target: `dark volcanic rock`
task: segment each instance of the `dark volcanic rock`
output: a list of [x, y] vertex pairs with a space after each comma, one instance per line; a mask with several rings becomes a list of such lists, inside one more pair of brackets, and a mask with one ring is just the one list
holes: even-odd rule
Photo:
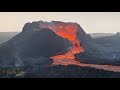
[[36, 66], [33, 70], [32, 68], [30, 72], [27, 72], [23, 75], [25, 76], [20, 76], [18, 77], [27, 78], [32, 78], [30, 77], [35, 78], [120, 78], [120, 73], [117, 73], [108, 71], [100, 70], [92, 68], [87, 67], [83, 67], [72, 65], [67, 66], [57, 65], [59, 66], [54, 66], [42, 67]]
[[73, 65], [65, 66], [60, 65], [54, 66], [41, 66], [41, 64], [39, 63], [35, 63], [37, 64], [28, 65], [21, 67], [0, 67], [0, 71], [5, 70], [3, 71], [10, 70], [17, 70], [21, 71], [16, 74], [12, 73], [14, 74], [10, 73], [12, 74], [6, 72], [2, 73], [0, 73], [0, 77], [5, 78], [120, 78], [120, 72], [114, 72], [101, 70], [93, 68], [87, 67], [82, 67]]
[[44, 57], [48, 57], [63, 53], [66, 53], [68, 51], [68, 47], [72, 47], [72, 43], [68, 41], [69, 40], [63, 38], [59, 36], [49, 29], [45, 28], [41, 29], [37, 31], [35, 30], [28, 32], [22, 32], [14, 37], [10, 40], [5, 43], [1, 44], [0, 47], [0, 64], [2, 65], [7, 64], [14, 65], [15, 63], [16, 62], [21, 64], [24, 59], [25, 58], [33, 58], [41, 56]]

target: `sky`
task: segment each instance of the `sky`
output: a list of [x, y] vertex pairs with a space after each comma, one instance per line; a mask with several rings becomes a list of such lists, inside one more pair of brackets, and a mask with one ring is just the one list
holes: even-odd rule
[[79, 24], [83, 28], [86, 33], [113, 33], [120, 32], [120, 12], [0, 12], [0, 32], [21, 32], [23, 27], [25, 23], [30, 22], [43, 20], [44, 21], [56, 21], [71, 22], [75, 22]]

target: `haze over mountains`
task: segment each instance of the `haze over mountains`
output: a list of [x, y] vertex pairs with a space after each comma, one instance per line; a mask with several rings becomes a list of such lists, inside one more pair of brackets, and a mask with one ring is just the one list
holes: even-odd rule
[[120, 50], [120, 33], [119, 32], [117, 33], [116, 34], [107, 36], [99, 37], [94, 38], [95, 42], [99, 44], [103, 45], [109, 50]]
[[0, 32], [0, 44], [7, 41], [13, 37], [14, 36], [18, 34], [20, 32]]
[[92, 38], [99, 37], [110, 36], [115, 34], [113, 33], [90, 33], [90, 34]]

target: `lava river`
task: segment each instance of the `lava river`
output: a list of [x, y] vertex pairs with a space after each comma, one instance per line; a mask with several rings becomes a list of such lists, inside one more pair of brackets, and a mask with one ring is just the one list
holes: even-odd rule
[[76, 24], [64, 24], [60, 25], [62, 24], [58, 24], [56, 25], [42, 25], [43, 29], [45, 27], [46, 29], [46, 27], [50, 29], [56, 33], [58, 35], [64, 38], [66, 38], [72, 42], [73, 46], [66, 54], [58, 55], [50, 57], [51, 59], [52, 57], [53, 61], [52, 65], [66, 65], [64, 66], [71, 65], [75, 65], [85, 67], [91, 67], [99, 69], [101, 69], [109, 71], [120, 72], [120, 66], [104, 65], [90, 64], [80, 63], [80, 62], [75, 60], [75, 56], [73, 56], [77, 53], [85, 52], [84, 51], [84, 47], [83, 49], [80, 45], [80, 41], [76, 39], [78, 38], [77, 37], [76, 34], [78, 29], [78, 25]]

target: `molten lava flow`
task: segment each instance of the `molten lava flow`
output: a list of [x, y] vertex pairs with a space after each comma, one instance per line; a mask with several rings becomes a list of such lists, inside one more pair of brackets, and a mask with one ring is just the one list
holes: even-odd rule
[[68, 65], [73, 64], [78, 65], [81, 63], [77, 61], [76, 62], [74, 54], [79, 53], [84, 51], [84, 50], [80, 45], [80, 43], [77, 39], [76, 35], [78, 28], [77, 30], [77, 25], [73, 24], [74, 25], [65, 24], [67, 25], [53, 25], [49, 26], [49, 29], [53, 30], [56, 34], [64, 38], [66, 38], [72, 42], [73, 46], [71, 50], [65, 54], [53, 56], [51, 57], [53, 60], [53, 64], [51, 65]]
[[53, 23], [55, 24], [48, 23], [50, 24], [46, 23], [48, 24], [44, 23], [41, 23], [40, 27], [43, 28], [48, 28], [55, 32], [56, 34], [64, 38], [66, 38], [72, 42], [73, 46], [71, 50], [65, 54], [53, 56], [49, 58], [52, 58], [53, 60], [52, 66], [53, 65], [65, 65], [65, 66], [73, 64], [74, 65], [76, 65], [84, 67], [90, 67], [94, 68], [101, 69], [109, 71], [120, 72], [120, 66], [104, 65], [90, 64], [80, 63], [80, 62], [75, 60], [75, 56], [73, 56], [77, 53], [85, 52], [84, 51], [84, 50], [80, 45], [79, 39], [78, 41], [77, 38], [76, 34], [78, 29], [78, 25], [77, 24], [73, 24], [65, 23], [60, 24], [56, 23], [58, 24]]

